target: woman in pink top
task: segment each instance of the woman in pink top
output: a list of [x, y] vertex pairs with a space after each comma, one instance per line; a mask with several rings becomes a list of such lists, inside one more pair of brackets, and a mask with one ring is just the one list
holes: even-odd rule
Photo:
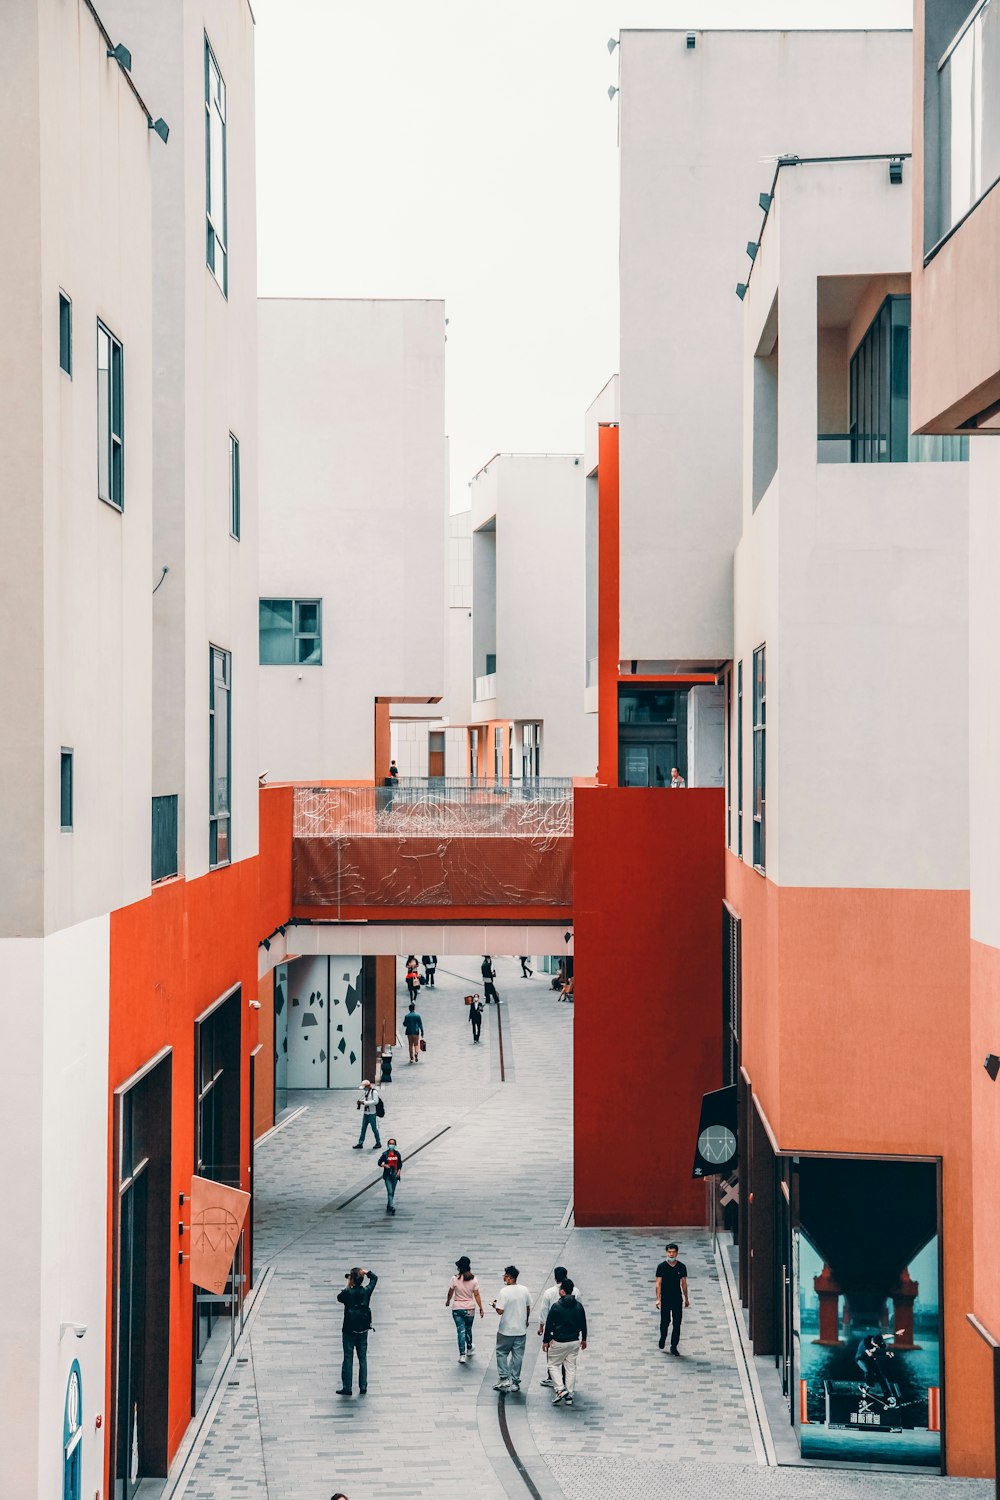
[[446, 1299], [446, 1307], [451, 1306], [457, 1334], [460, 1363], [465, 1363], [473, 1351], [472, 1329], [477, 1305], [481, 1319], [484, 1315], [477, 1279], [472, 1272], [470, 1258], [462, 1255], [456, 1262], [457, 1274], [451, 1280]]

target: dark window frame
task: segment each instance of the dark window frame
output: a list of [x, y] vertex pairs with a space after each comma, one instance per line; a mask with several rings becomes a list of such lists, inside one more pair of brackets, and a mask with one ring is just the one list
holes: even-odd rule
[[229, 436], [229, 535], [239, 542], [241, 534], [241, 488], [240, 445], [239, 440], [231, 430]]
[[753, 718], [752, 722], [753, 742], [753, 868], [763, 874], [766, 867], [766, 644], [762, 643], [753, 651]]
[[[211, 645], [209, 663], [209, 869], [219, 868], [232, 863], [232, 654], [224, 649]], [[225, 795], [223, 800], [219, 795], [222, 783], [216, 763], [216, 716], [223, 708], [226, 715], [226, 746]], [[216, 662], [222, 663], [223, 671], [221, 681], [216, 678]], [[225, 852], [223, 859], [218, 856], [223, 837]]]
[[[270, 596], [259, 598], [259, 612], [261, 606], [291, 605], [291, 624], [287, 634], [291, 654], [286, 658], [276, 661], [265, 661], [260, 650], [260, 616], [258, 632], [258, 657], [259, 665], [267, 667], [277, 666], [318, 667], [323, 665], [323, 601], [322, 597], [300, 598]], [[316, 608], [316, 630], [303, 631], [300, 627], [300, 609], [304, 606]], [[315, 641], [317, 654], [307, 659], [300, 659], [298, 648], [300, 641]]]
[[[98, 421], [98, 498], [123, 515], [124, 509], [124, 364], [122, 343], [99, 317], [97, 327]], [[102, 421], [100, 404], [101, 360], [102, 337], [108, 340], [108, 405], [106, 423]], [[105, 460], [107, 465], [107, 495], [101, 493], [101, 454], [106, 444]]]
[[59, 356], [60, 368], [72, 381], [73, 371], [72, 300], [60, 287], [59, 294]]
[[62, 746], [60, 752], [60, 832], [74, 832], [74, 804], [75, 760], [73, 747]]
[[[228, 300], [228, 267], [229, 249], [228, 232], [227, 89], [224, 77], [206, 31], [204, 35], [205, 104], [206, 135], [205, 140], [206, 178], [206, 264], [224, 297]], [[218, 110], [221, 126], [221, 182], [218, 186], [221, 194], [221, 223], [216, 222], [212, 209], [212, 109]], [[213, 66], [218, 79], [217, 99], [213, 97], [212, 75]], [[221, 275], [217, 255], [221, 249]]]

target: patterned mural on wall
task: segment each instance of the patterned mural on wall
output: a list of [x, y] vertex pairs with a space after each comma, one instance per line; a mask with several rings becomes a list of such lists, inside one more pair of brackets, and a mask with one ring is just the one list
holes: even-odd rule
[[288, 966], [288, 1088], [355, 1088], [361, 1081], [361, 1049], [362, 1027], [361, 983], [362, 958], [337, 955], [294, 959]]

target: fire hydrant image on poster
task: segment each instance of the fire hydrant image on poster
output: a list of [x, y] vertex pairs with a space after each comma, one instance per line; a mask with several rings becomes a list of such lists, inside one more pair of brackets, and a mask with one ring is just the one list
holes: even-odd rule
[[793, 1262], [798, 1329], [799, 1385], [796, 1423], [803, 1457], [829, 1462], [881, 1463], [940, 1469], [941, 1371], [936, 1167], [932, 1164], [801, 1158], [798, 1170], [799, 1225], [794, 1231]]

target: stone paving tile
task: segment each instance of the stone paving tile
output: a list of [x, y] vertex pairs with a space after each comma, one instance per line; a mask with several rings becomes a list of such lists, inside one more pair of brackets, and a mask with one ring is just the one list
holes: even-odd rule
[[568, 1500], [719, 1500], [720, 1495], [735, 1500], [987, 1500], [993, 1493], [992, 1482], [909, 1475], [791, 1467], [778, 1468], [685, 1462], [641, 1461], [629, 1458], [579, 1457], [561, 1455], [548, 1457], [548, 1465]]

